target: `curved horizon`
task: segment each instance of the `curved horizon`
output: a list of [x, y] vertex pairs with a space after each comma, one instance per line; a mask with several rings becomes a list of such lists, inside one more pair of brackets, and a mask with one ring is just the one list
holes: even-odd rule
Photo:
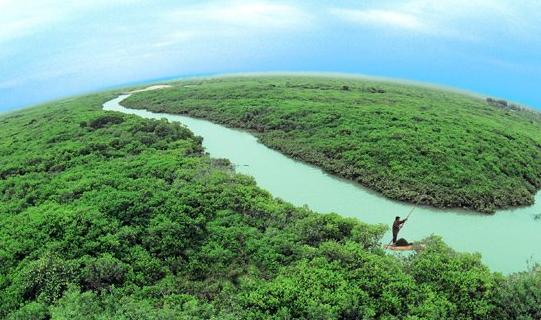
[[541, 48], [541, 3], [529, 0], [520, 0], [512, 3], [502, 0], [465, 1], [461, 0], [430, 2], [422, 0], [395, 0], [355, 2], [349, 0], [333, 1], [323, 0], [296, 2], [289, 0], [274, 1], [262, 0], [215, 0], [200, 2], [190, 0], [181, 2], [162, 0], [79, 1], [74, 3], [49, 0], [33, 2], [0, 1], [0, 96], [0, 112], [89, 92], [94, 92], [116, 86], [184, 76], [252, 72], [329, 72], [370, 75], [433, 84], [505, 99], [540, 110], [541, 106], [538, 85], [541, 81], [541, 62], [537, 55]]
[[337, 77], [366, 79], [377, 81], [403, 84], [453, 92], [482, 99], [490, 98], [499, 99], [503, 99], [511, 103], [518, 104], [535, 112], [541, 112], [541, 108], [527, 105], [502, 97], [489, 95], [484, 93], [471, 91], [467, 89], [434, 83], [413, 80], [402, 78], [395, 78], [364, 74], [355, 73], [335, 72], [305, 71], [275, 71], [259, 72], [256, 71], [252, 72], [243, 72], [221, 73], [198, 75], [182, 75], [150, 79], [139, 81], [114, 84], [110, 86], [58, 97], [28, 105], [6, 110], [0, 110], [0, 115], [18, 111], [48, 103], [65, 99], [112, 90], [143, 86], [149, 84], [167, 83], [184, 80], [226, 77], [245, 76], [283, 75], [298, 76], [317, 76], [333, 78]]

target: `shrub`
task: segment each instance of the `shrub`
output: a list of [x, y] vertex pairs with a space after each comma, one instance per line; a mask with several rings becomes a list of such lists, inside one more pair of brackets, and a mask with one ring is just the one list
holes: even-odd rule
[[122, 286], [126, 274], [128, 270], [128, 266], [124, 263], [108, 254], [105, 254], [98, 258], [94, 258], [87, 262], [81, 273], [81, 280], [83, 287], [89, 290], [98, 291], [107, 288], [112, 285]]
[[528, 320], [541, 319], [541, 266], [537, 265], [527, 272], [522, 272], [511, 275], [507, 278], [500, 279], [499, 284], [496, 288], [493, 300], [495, 307], [491, 315], [491, 319], [515, 319]]
[[37, 260], [30, 262], [25, 268], [17, 281], [22, 282], [22, 294], [25, 300], [32, 300], [36, 299], [46, 303], [52, 303], [59, 299], [70, 284], [77, 282], [78, 276], [77, 272], [78, 268], [78, 263], [71, 261], [67, 261], [54, 254], [46, 254]]
[[110, 124], [119, 124], [123, 122], [124, 121], [124, 117], [122, 115], [118, 114], [108, 114], [110, 113], [103, 115], [96, 118], [92, 120], [88, 123], [88, 126], [94, 129], [97, 129], [102, 128]]

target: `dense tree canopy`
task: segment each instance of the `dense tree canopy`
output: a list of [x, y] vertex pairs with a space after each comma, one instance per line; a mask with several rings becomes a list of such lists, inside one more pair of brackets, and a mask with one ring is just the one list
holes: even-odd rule
[[479, 255], [456, 253], [436, 237], [426, 240], [426, 250], [402, 259], [386, 254], [379, 246], [385, 227], [331, 214], [323, 215], [282, 202], [256, 186], [252, 178], [234, 172], [227, 160], [213, 159], [204, 154], [200, 139], [178, 124], [101, 111], [101, 104], [113, 96], [113, 92], [60, 101], [0, 117], [0, 318], [15, 319], [394, 319], [505, 319], [509, 317], [537, 319], [541, 311], [540, 272], [529, 271], [506, 278], [492, 273], [481, 263]]
[[495, 209], [532, 204], [537, 191], [541, 186], [541, 118], [539, 114], [522, 108], [503, 108], [489, 100], [438, 89], [402, 84], [355, 79], [296, 76], [253, 76], [181, 81], [173, 88], [160, 91], [137, 93], [122, 103], [130, 108], [144, 108], [154, 111], [185, 114], [205, 118], [230, 126], [252, 130], [263, 143], [288, 155], [317, 165], [330, 172], [355, 181], [380, 192], [390, 198], [441, 207], [457, 207], [492, 213]]

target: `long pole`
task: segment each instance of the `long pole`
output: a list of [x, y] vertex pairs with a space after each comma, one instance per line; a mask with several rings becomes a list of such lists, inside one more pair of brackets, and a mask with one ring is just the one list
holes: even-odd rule
[[[408, 214], [405, 220], [407, 220], [415, 209], [416, 209], [417, 205], [418, 204], [415, 204]], [[403, 223], [401, 227], [404, 227], [402, 226], [406, 223], [405, 222]]]

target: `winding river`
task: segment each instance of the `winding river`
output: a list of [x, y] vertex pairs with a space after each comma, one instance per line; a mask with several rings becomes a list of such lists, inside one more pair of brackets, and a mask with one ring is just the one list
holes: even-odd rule
[[[228, 158], [236, 167], [237, 172], [253, 176], [259, 186], [267, 190], [277, 197], [299, 206], [305, 205], [318, 212], [335, 212], [345, 216], [355, 217], [365, 222], [391, 224], [396, 215], [404, 216], [410, 211], [411, 205], [387, 199], [356, 184], [330, 175], [315, 167], [292, 159], [259, 143], [255, 137], [248, 132], [232, 129], [207, 121], [184, 116], [130, 109], [121, 106], [120, 103], [130, 95], [124, 94], [103, 104], [104, 110], [116, 111], [148, 118], [159, 119], [163, 118], [182, 123], [197, 135], [202, 136], [205, 149], [213, 158]], [[541, 262], [541, 217], [535, 219], [536, 215], [541, 215], [541, 192], [536, 195], [536, 202], [534, 206], [501, 211], [493, 215], [485, 215], [457, 210], [444, 210], [427, 207], [420, 207], [415, 210], [399, 235], [411, 241], [422, 239], [432, 234], [440, 235], [455, 250], [481, 253], [483, 260], [492, 270], [507, 273], [523, 271], [533, 262]]]

